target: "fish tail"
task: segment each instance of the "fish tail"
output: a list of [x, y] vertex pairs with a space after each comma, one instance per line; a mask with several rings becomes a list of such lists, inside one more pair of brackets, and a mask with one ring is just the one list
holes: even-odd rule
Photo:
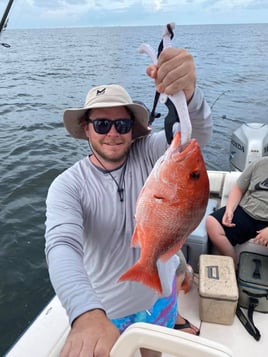
[[145, 269], [145, 268], [143, 264], [139, 261], [124, 273], [121, 275], [118, 281], [127, 281], [127, 280], [140, 282], [151, 288], [155, 290], [161, 295], [162, 293], [162, 288], [160, 279], [158, 273], [157, 267], [153, 266], [151, 270]]

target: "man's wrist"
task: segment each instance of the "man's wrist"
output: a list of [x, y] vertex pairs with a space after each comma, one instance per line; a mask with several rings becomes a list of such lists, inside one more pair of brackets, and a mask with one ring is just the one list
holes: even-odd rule
[[106, 318], [106, 313], [103, 309], [99, 308], [96, 308], [89, 310], [76, 317], [72, 323], [72, 327], [75, 324], [79, 321], [100, 317], [101, 317], [105, 316]]

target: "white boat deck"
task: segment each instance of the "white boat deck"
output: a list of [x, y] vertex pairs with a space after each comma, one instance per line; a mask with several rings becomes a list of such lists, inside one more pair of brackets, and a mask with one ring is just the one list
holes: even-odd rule
[[203, 322], [199, 318], [199, 305], [198, 282], [197, 277], [195, 277], [195, 282], [188, 294], [180, 293], [179, 300], [179, 308], [181, 315], [197, 326], [200, 326], [200, 336], [227, 346], [233, 353], [233, 357], [239, 357], [265, 356], [268, 350], [268, 314], [256, 312], [254, 312], [253, 318], [256, 326], [259, 330], [261, 334], [261, 339], [257, 341], [248, 333], [237, 317], [236, 316], [232, 325], [226, 325]]

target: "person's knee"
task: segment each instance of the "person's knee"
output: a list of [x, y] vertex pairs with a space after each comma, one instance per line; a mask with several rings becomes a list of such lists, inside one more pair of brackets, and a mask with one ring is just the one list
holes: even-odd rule
[[210, 215], [206, 217], [206, 229], [209, 236], [211, 239], [211, 235], [216, 232], [221, 234], [224, 233], [222, 226], [217, 219]]
[[212, 225], [216, 223], [218, 223], [218, 222], [213, 216], [209, 215], [206, 217], [206, 228], [208, 228]]

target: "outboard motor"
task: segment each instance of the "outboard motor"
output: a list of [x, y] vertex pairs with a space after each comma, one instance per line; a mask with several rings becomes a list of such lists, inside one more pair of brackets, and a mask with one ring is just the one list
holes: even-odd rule
[[236, 171], [243, 171], [251, 162], [264, 156], [268, 156], [268, 125], [261, 123], [245, 123], [240, 126], [237, 130], [235, 130], [231, 138], [230, 151], [230, 164], [231, 170]]

